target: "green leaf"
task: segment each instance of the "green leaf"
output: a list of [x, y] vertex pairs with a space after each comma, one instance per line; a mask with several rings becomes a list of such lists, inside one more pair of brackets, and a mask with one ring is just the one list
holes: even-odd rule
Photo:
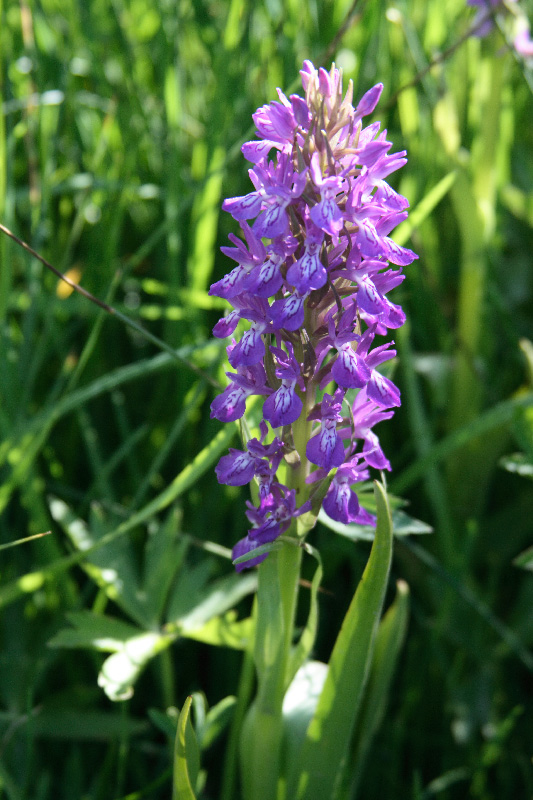
[[326, 679], [328, 668], [326, 664], [316, 661], [309, 661], [298, 669], [284, 697], [283, 706], [284, 741], [283, 748], [287, 765], [292, 765], [296, 763], [303, 744], [305, 740], [308, 726], [315, 713], [318, 701]]
[[282, 547], [282, 543], [279, 539], [273, 542], [261, 545], [245, 554], [231, 561], [235, 565], [244, 563], [258, 556], [280, 550]]
[[352, 748], [351, 767], [348, 774], [350, 785], [349, 797], [354, 797], [364, 763], [374, 737], [383, 720], [385, 714], [388, 696], [396, 664], [406, 635], [409, 609], [409, 589], [405, 581], [398, 581], [395, 601], [388, 610], [380, 624], [376, 638], [373, 661], [356, 725], [355, 735]]
[[533, 571], [533, 545], [524, 551], [520, 554], [513, 560], [513, 564], [524, 569], [528, 570]]
[[[227, 446], [237, 430], [235, 426], [229, 425], [222, 429], [217, 435], [174, 480], [163, 492], [111, 532], [89, 546], [87, 552], [81, 551], [49, 563], [46, 568], [46, 574], [42, 571], [32, 571], [0, 587], [0, 607], [7, 605], [26, 593], [32, 592], [41, 588], [46, 578], [59, 574], [84, 561], [89, 553], [93, 553], [97, 550], [122, 537], [136, 527], [146, 522], [173, 502], [179, 496], [194, 484], [198, 479], [216, 460]], [[204, 549], [226, 556], [226, 550], [215, 543], [205, 542]]]
[[411, 212], [408, 219], [398, 226], [394, 234], [395, 241], [400, 245], [404, 245], [412, 235], [413, 230], [416, 230], [432, 212], [449, 191], [453, 185], [457, 177], [457, 172], [454, 170], [445, 176], [434, 186], [429, 191], [426, 195]]
[[515, 473], [521, 476], [533, 479], [533, 463], [528, 459], [524, 453], [516, 453], [501, 458], [499, 463], [503, 468], [512, 473]]
[[219, 616], [235, 606], [246, 596], [256, 591], [258, 579], [256, 572], [247, 575], [231, 574], [217, 580], [208, 585], [196, 599], [194, 607], [182, 614], [176, 622], [182, 635], [187, 635], [202, 628], [207, 623], [214, 618]]
[[201, 750], [208, 749], [222, 733], [229, 724], [233, 716], [237, 700], [235, 696], [230, 695], [226, 697], [208, 711], [202, 726], [198, 728], [198, 740]]
[[177, 709], [172, 706], [167, 708], [164, 712], [159, 709], [151, 708], [148, 709], [148, 715], [152, 723], [165, 735], [173, 742], [174, 742], [176, 735], [178, 718], [179, 714]]
[[[145, 606], [139, 598], [138, 576], [129, 539], [122, 538], [111, 542], [95, 552], [89, 554], [82, 567], [97, 585], [104, 590], [107, 596], [117, 604], [141, 626], [148, 626], [150, 621]], [[76, 516], [66, 503], [55, 497], [49, 497], [49, 506], [52, 517], [63, 529], [76, 549], [82, 552], [91, 551], [95, 544], [104, 538], [108, 529], [102, 510], [97, 505], [92, 505], [90, 525]]]
[[118, 712], [98, 711], [86, 711], [78, 708], [74, 709], [50, 708], [45, 707], [31, 719], [32, 735], [49, 739], [59, 739], [83, 741], [96, 741], [111, 742], [146, 732], [146, 722], [142, 720], [129, 718]]
[[[144, 564], [142, 590], [144, 596], [149, 602], [150, 608], [153, 612], [152, 623], [156, 625], [160, 622], [174, 577], [180, 570], [184, 563], [185, 557], [189, 548], [189, 541], [183, 537], [179, 538], [181, 515], [176, 509], [172, 509], [163, 523], [152, 530], [149, 529], [144, 554]], [[171, 552], [173, 557], [168, 558]]]
[[87, 610], [67, 614], [67, 619], [75, 627], [62, 629], [48, 642], [48, 646], [55, 648], [87, 648], [107, 652], [117, 652], [124, 646], [125, 642], [142, 633], [139, 629], [131, 625], [108, 616], [96, 614]]
[[175, 742], [174, 759], [173, 792], [173, 800], [196, 800], [193, 788], [195, 786], [199, 768], [199, 750], [196, 738], [190, 719], [190, 710], [192, 698], [188, 697], [179, 716]]
[[[344, 524], [330, 519], [322, 508], [318, 516], [318, 520], [326, 527], [343, 536], [353, 541], [363, 540], [370, 541], [374, 541], [375, 530], [372, 526], [353, 524]], [[400, 509], [392, 510], [393, 535], [398, 536], [429, 534], [433, 532], [432, 527], [425, 523], [408, 515]]]
[[175, 640], [175, 635], [165, 635], [155, 632], [146, 632], [127, 640], [119, 650], [105, 660], [98, 676], [98, 684], [112, 701], [122, 701], [130, 698], [133, 694], [133, 688], [137, 679], [149, 660], [168, 647]]
[[372, 661], [375, 639], [387, 584], [392, 554], [392, 522], [386, 495], [382, 485], [375, 482], [375, 493], [378, 515], [375, 539], [367, 566], [345, 618], [330, 659], [328, 673], [315, 713], [309, 725], [300, 756], [289, 768], [287, 796], [299, 800], [322, 800], [336, 797], [340, 786], [355, 722], [362, 702], [364, 690]]
[[247, 649], [254, 632], [254, 623], [251, 617], [238, 621], [236, 611], [230, 611], [225, 614], [211, 619], [201, 627], [182, 633], [183, 637], [214, 646], [223, 647], [239, 650]]

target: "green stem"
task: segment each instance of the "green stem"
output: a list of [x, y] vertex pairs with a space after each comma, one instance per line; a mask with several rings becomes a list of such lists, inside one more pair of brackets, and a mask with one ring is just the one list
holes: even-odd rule
[[[282, 706], [288, 680], [291, 650], [293, 644], [302, 554], [302, 550], [296, 542], [285, 542], [281, 549], [270, 554], [260, 567], [257, 601], [258, 610], [254, 654], [258, 680], [258, 693], [244, 723], [241, 740], [241, 759], [244, 797], [248, 800], [277, 800], [283, 732]], [[311, 423], [305, 421], [314, 402], [314, 387], [309, 386], [302, 396], [304, 407], [299, 419], [293, 426], [293, 439], [300, 458], [299, 464], [291, 469], [288, 484], [296, 493], [298, 507], [306, 501], [310, 490], [305, 481], [310, 469], [305, 450], [310, 433]], [[298, 539], [295, 521], [287, 533], [288, 538]]]
[[254, 654], [258, 680], [258, 693], [244, 723], [241, 741], [241, 759], [244, 797], [248, 800], [275, 800], [280, 770], [280, 760], [283, 731], [282, 707], [286, 686], [286, 679], [293, 638], [302, 552], [300, 547], [285, 542], [282, 549], [271, 553], [259, 568], [258, 613]]

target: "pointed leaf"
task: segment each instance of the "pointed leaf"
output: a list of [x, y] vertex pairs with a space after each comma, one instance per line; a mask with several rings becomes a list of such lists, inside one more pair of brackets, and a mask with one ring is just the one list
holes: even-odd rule
[[209, 748], [213, 743], [222, 733], [229, 724], [234, 713], [237, 700], [235, 696], [227, 696], [207, 712], [203, 726], [198, 731], [198, 739], [201, 750]]
[[173, 800], [196, 800], [193, 788], [195, 785], [199, 769], [199, 750], [194, 731], [190, 719], [190, 710], [192, 698], [188, 697], [179, 716], [175, 744], [174, 757]]
[[406, 634], [409, 610], [409, 589], [405, 581], [398, 581], [396, 598], [382, 620], [377, 633], [373, 660], [369, 677], [356, 726], [351, 759], [352, 767], [349, 772], [350, 784], [349, 797], [354, 797], [365, 760], [375, 735], [382, 722], [386, 709], [388, 695], [395, 668]]
[[314, 715], [309, 725], [298, 763], [291, 765], [287, 797], [296, 797], [300, 800], [322, 800], [334, 797], [340, 787], [354, 725], [360, 706], [373, 655], [374, 643], [387, 584], [392, 554], [392, 523], [386, 495], [382, 486], [375, 482], [375, 493], [378, 515], [375, 539], [367, 566], [345, 618], [331, 655], [327, 677]]

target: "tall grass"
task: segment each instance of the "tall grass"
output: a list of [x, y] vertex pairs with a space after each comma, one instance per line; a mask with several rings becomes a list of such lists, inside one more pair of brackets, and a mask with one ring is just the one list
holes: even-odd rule
[[[206, 726], [204, 798], [239, 797], [224, 755], [234, 694], [242, 699], [250, 687], [237, 684], [255, 584], [235, 581], [227, 550], [245, 532], [244, 491], [217, 485], [212, 466], [239, 432], [208, 418], [214, 383], [224, 381], [224, 350], [209, 332], [226, 305], [206, 292], [228, 269], [219, 249], [234, 225], [220, 210], [222, 199], [249, 191], [239, 145], [250, 135], [251, 113], [282, 89], [293, 92], [302, 59], [343, 66], [359, 96], [378, 80], [386, 84], [380, 117], [397, 149], [407, 148], [410, 159], [398, 188], [411, 202], [410, 228], [397, 231], [421, 255], [397, 295], [410, 321], [396, 336], [403, 409], [379, 433], [394, 467], [388, 489], [409, 501], [408, 513], [434, 527], [431, 537], [397, 539], [393, 573], [410, 583], [414, 612], [389, 708], [359, 789], [368, 800], [380, 797], [502, 800], [533, 796], [532, 750], [533, 579], [512, 560], [532, 542], [533, 359], [532, 355], [533, 146], [531, 74], [497, 31], [485, 40], [465, 36], [473, 17], [461, 0], [271, 2], [168, 0], [0, 0], [0, 220], [62, 272], [137, 324], [134, 329], [73, 291], [4, 235], [0, 245], [0, 546], [52, 529], [52, 535], [0, 550], [0, 795], [11, 800], [169, 798], [175, 708], [192, 692], [203, 692], [211, 709], [225, 701]], [[369, 550], [318, 526], [312, 538], [325, 563], [317, 658], [325, 660]], [[114, 658], [133, 635], [138, 646], [126, 665]]]

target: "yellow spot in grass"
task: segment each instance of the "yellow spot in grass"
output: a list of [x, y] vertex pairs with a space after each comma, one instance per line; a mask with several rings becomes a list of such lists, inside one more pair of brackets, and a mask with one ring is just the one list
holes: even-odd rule
[[[57, 297], [61, 299], [65, 299], [69, 297], [74, 290], [69, 284], [62, 280], [59, 280], [57, 285], [56, 292]], [[82, 275], [82, 270], [78, 267], [73, 267], [66, 272], [65, 276], [75, 283], [79, 283]]]

